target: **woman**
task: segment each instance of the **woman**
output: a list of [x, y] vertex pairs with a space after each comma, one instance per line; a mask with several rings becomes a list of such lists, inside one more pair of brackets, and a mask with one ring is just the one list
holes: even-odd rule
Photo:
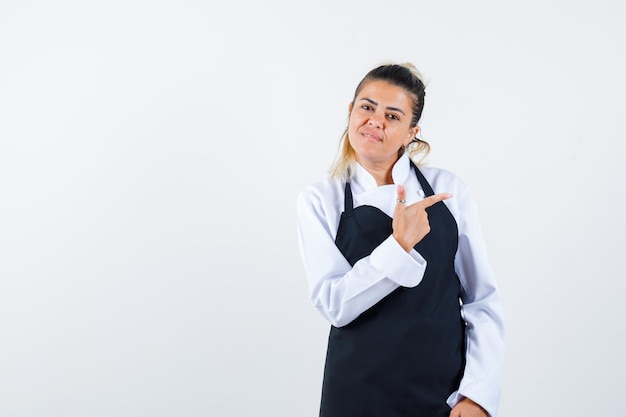
[[429, 144], [417, 138], [425, 93], [421, 77], [412, 64], [380, 66], [369, 72], [359, 84], [349, 108], [349, 123], [330, 177], [306, 188], [299, 194], [297, 205], [300, 248], [309, 283], [312, 303], [331, 324], [322, 390], [320, 415], [324, 417], [403, 416], [495, 417], [498, 406], [504, 350], [504, 331], [499, 293], [488, 261], [475, 207], [464, 184], [448, 171], [427, 167], [418, 168], [411, 158], [428, 153]]

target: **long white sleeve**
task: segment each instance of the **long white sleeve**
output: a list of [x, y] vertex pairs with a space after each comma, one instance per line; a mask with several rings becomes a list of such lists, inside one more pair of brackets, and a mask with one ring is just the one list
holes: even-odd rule
[[459, 242], [455, 262], [455, 268], [460, 279], [462, 290], [461, 298], [463, 303], [461, 309], [462, 315], [466, 323], [466, 364], [464, 374], [458, 390], [449, 397], [448, 402], [452, 408], [464, 397], [468, 397], [486, 409], [491, 417], [496, 417], [499, 404], [505, 348], [505, 340], [503, 316], [500, 296], [492, 270], [489, 264], [476, 206], [470, 198], [466, 186], [457, 193], [455, 201], [450, 202], [456, 212], [459, 231]]
[[[407, 254], [391, 235], [368, 256], [360, 260], [352, 268], [334, 243], [340, 215], [343, 207], [325, 205], [318, 188], [309, 187], [299, 194], [297, 205], [297, 214], [300, 249], [309, 283], [311, 302], [329, 322], [338, 327], [348, 324], [399, 286], [412, 287], [419, 284], [425, 271], [426, 261], [415, 251]], [[329, 200], [343, 205], [343, 198]]]

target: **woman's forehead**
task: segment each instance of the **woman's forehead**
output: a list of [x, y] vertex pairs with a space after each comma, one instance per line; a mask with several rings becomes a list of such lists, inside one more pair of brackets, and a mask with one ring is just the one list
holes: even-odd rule
[[389, 83], [385, 81], [378, 80], [374, 80], [365, 84], [356, 97], [357, 100], [369, 99], [371, 100], [385, 102], [385, 104], [393, 103], [397, 106], [401, 105], [411, 107], [412, 103], [410, 94], [403, 88]]

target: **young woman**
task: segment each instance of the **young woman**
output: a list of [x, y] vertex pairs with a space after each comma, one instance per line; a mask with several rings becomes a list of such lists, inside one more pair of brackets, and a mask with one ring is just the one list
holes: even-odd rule
[[413, 64], [379, 66], [370, 71], [358, 85], [349, 109], [349, 121], [337, 159], [328, 178], [305, 188], [298, 197], [297, 210], [300, 248], [308, 279], [312, 303], [331, 324], [322, 390], [321, 417], [405, 416], [426, 417], [495, 417], [498, 407], [504, 351], [504, 330], [499, 293], [487, 257], [476, 209], [464, 184], [447, 170], [417, 166], [413, 159], [428, 153], [429, 144], [417, 138], [426, 89]]

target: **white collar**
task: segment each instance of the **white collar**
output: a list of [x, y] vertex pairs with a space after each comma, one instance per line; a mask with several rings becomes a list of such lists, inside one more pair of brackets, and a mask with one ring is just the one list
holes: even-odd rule
[[[407, 152], [405, 152], [395, 163], [392, 169], [392, 179], [394, 184], [404, 184], [411, 170], [410, 160]], [[378, 187], [375, 179], [362, 165], [357, 162], [355, 172], [351, 180], [352, 183], [356, 184], [365, 191], [373, 189]]]

